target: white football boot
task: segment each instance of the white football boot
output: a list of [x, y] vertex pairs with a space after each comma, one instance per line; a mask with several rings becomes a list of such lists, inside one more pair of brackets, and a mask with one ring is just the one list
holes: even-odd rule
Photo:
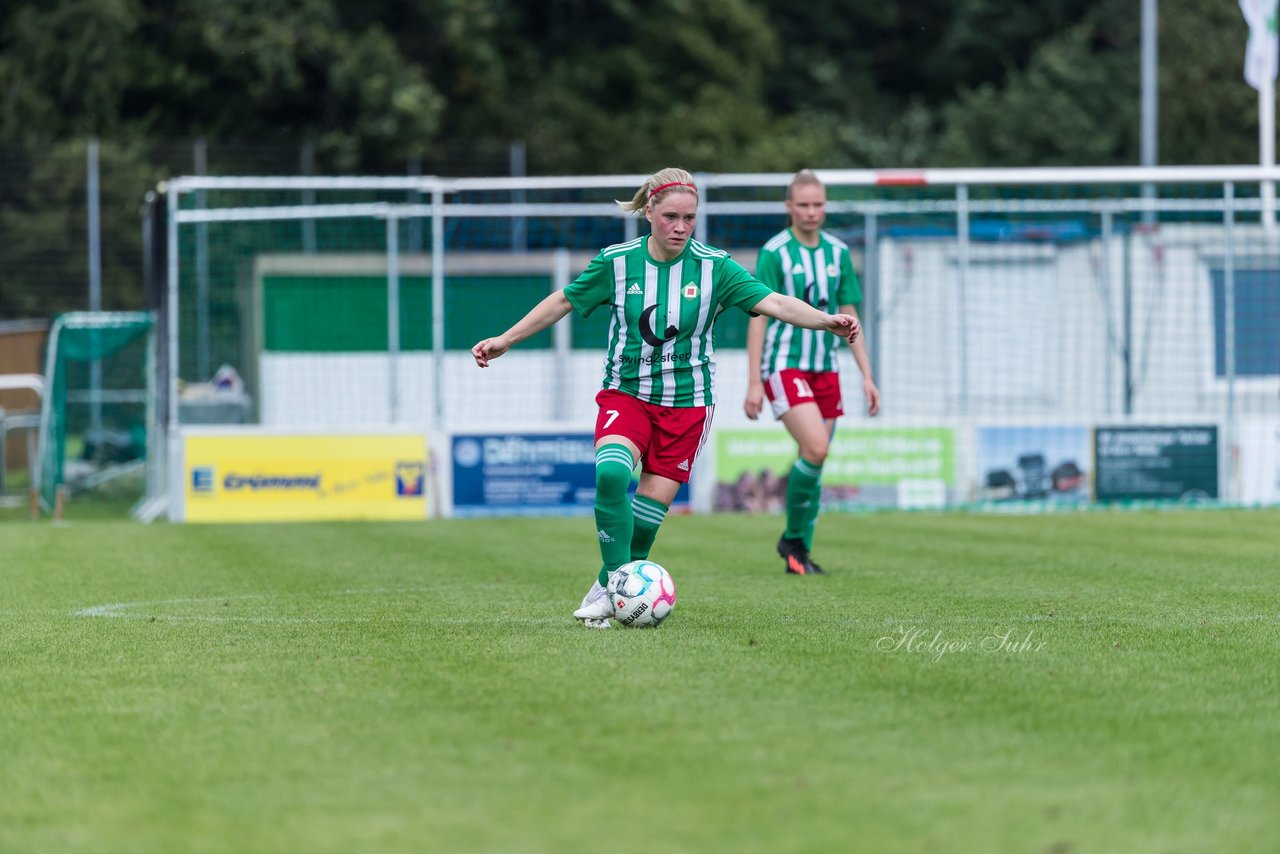
[[589, 628], [604, 629], [611, 628], [610, 619], [614, 616], [615, 610], [611, 599], [606, 588], [601, 586], [597, 579], [585, 596], [580, 607], [573, 614], [574, 618], [583, 621], [584, 626]]

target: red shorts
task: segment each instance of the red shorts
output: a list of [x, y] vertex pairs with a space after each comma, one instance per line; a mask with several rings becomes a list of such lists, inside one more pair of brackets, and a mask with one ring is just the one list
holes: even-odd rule
[[644, 402], [628, 394], [612, 389], [604, 389], [595, 397], [599, 408], [595, 429], [595, 441], [609, 435], [620, 435], [630, 440], [638, 448], [643, 471], [684, 483], [688, 482], [691, 469], [709, 434], [714, 407], [665, 407]]
[[794, 406], [804, 403], [817, 403], [823, 419], [836, 418], [844, 415], [839, 375], [836, 371], [814, 372], [793, 369], [785, 369], [768, 377], [764, 382], [765, 393], [771, 405], [775, 418], [780, 418]]

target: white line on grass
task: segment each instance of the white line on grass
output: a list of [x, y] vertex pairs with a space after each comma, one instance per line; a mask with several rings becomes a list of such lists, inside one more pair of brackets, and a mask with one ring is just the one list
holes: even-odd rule
[[267, 616], [159, 615], [132, 613], [140, 609], [189, 604], [211, 603], [247, 600], [264, 600], [274, 598], [303, 596], [352, 596], [417, 593], [426, 592], [427, 588], [392, 588], [350, 589], [331, 591], [313, 591], [271, 594], [243, 594], [187, 598], [180, 598], [96, 605], [72, 611], [71, 616], [84, 617], [139, 619], [153, 619], [170, 621], [241, 622], [344, 622], [367, 621], [374, 618], [336, 618]]

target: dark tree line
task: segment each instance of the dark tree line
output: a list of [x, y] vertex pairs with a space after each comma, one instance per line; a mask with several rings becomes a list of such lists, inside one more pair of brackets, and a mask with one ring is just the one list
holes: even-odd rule
[[[789, 169], [801, 162], [829, 166], [1119, 164], [1137, 161], [1139, 22], [1133, 0], [1044, 0], [1033, 5], [996, 0], [916, 0], [910, 4], [761, 0], [203, 0], [17, 0], [0, 13], [0, 142], [65, 140], [86, 137], [314, 143], [320, 168], [330, 171], [402, 171], [406, 161], [439, 162], [453, 140], [503, 150], [511, 140], [526, 140], [533, 172], [609, 172], [651, 167], [656, 150], [697, 170]], [[1214, 0], [1167, 0], [1160, 4], [1162, 158], [1171, 163], [1245, 162], [1256, 157], [1254, 95], [1240, 79], [1246, 28], [1236, 4]]]
[[[672, 163], [704, 171], [786, 171], [801, 167], [1113, 165], [1139, 161], [1139, 18], [1135, 0], [914, 0], [910, 3], [756, 0], [13, 0], [0, 6], [0, 227], [10, 239], [0, 240], [0, 318], [43, 311], [50, 300], [12, 272], [36, 264], [59, 286], [83, 293], [83, 150], [89, 136], [103, 140], [104, 192], [108, 287], [118, 303], [136, 301], [137, 209], [144, 192], [168, 175], [191, 172], [191, 141], [209, 139], [211, 172], [296, 173], [300, 148], [312, 152], [319, 173], [495, 174], [504, 170], [511, 142], [525, 142], [531, 174], [641, 172]], [[1160, 4], [1160, 162], [1169, 164], [1245, 163], [1257, 160], [1256, 95], [1241, 79], [1247, 29], [1237, 4], [1223, 0], [1167, 0]]]

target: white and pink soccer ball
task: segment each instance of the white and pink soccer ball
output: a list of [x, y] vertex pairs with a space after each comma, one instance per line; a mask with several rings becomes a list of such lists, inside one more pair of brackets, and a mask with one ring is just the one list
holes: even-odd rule
[[625, 564], [611, 575], [607, 589], [615, 609], [615, 618], [621, 626], [630, 628], [657, 627], [671, 614], [676, 602], [676, 590], [673, 578], [662, 566], [646, 559]]

